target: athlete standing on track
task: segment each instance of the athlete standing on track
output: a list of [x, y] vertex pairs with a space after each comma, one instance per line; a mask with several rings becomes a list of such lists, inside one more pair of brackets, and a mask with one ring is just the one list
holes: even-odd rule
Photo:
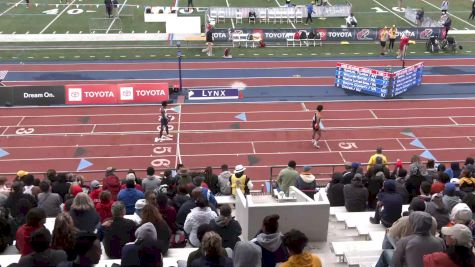
[[162, 136], [164, 128], [165, 128], [167, 136], [169, 136], [169, 130], [168, 123], [171, 117], [166, 113], [167, 101], [162, 101], [162, 105], [160, 109], [161, 117], [160, 121], [161, 125], [160, 130], [160, 138], [161, 140]]
[[[321, 113], [323, 109], [323, 105], [318, 105], [316, 109], [316, 111], [313, 117], [312, 124], [313, 131], [312, 140], [313, 145], [317, 148], [320, 148], [319, 143], [319, 141], [321, 137], [321, 131], [320, 125], [322, 118], [322, 117]], [[315, 136], [317, 135], [317, 137], [315, 140]]]

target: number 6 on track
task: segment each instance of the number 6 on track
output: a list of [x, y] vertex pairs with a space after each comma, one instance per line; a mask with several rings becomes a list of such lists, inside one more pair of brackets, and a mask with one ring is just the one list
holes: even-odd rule
[[33, 128], [19, 128], [16, 130], [16, 134], [21, 135], [28, 135], [34, 133], [35, 129]]

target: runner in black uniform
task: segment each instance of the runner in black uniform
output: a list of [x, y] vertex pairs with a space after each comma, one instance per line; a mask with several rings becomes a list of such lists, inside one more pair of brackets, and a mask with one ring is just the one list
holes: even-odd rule
[[[313, 145], [317, 148], [320, 148], [319, 143], [319, 141], [321, 137], [321, 130], [320, 125], [322, 118], [321, 111], [323, 110], [323, 106], [322, 105], [318, 105], [316, 109], [316, 111], [313, 117], [312, 124], [313, 133], [312, 137], [312, 141]], [[315, 140], [315, 136], [317, 135], [317, 137]]]
[[160, 138], [161, 140], [162, 136], [164, 128], [165, 128], [167, 136], [169, 136], [169, 130], [168, 123], [171, 116], [167, 115], [166, 110], [167, 105], [167, 101], [162, 101], [162, 106], [160, 109], [161, 116], [160, 121], [161, 125], [160, 130]]

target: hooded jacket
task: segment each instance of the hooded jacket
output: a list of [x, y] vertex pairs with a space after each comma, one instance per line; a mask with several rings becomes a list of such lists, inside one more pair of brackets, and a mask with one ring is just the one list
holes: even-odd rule
[[432, 197], [432, 199], [430, 202], [426, 203], [426, 207], [425, 211], [431, 215], [436, 219], [437, 223], [437, 229], [440, 230], [443, 226], [447, 225], [450, 221], [449, 213], [447, 209], [442, 201], [442, 197], [437, 194]]
[[409, 221], [412, 227], [414, 234], [404, 237], [397, 242], [392, 261], [394, 267], [403, 267], [423, 266], [423, 255], [432, 253], [445, 251], [445, 244], [443, 240], [430, 234], [430, 230], [432, 226], [432, 218], [427, 212], [415, 211], [409, 215]]
[[202, 224], [208, 224], [209, 222], [217, 217], [217, 214], [209, 207], [204, 208], [204, 209], [195, 206], [187, 216], [184, 224], [184, 228], [185, 232], [189, 234], [189, 240], [192, 245], [196, 247], [200, 247], [200, 242], [197, 237], [197, 231], [198, 227]]
[[139, 251], [140, 246], [147, 244], [154, 244], [157, 240], [157, 233], [155, 228], [152, 223], [148, 222], [139, 227], [135, 232], [135, 238], [136, 238], [135, 242], [129, 243], [125, 245], [122, 249], [121, 266], [124, 267], [140, 266]]
[[221, 172], [218, 177], [219, 190], [222, 195], [231, 195], [231, 188], [230, 179], [232, 175], [233, 174], [229, 171], [223, 171], [225, 172]]
[[229, 248], [233, 249], [237, 241], [240, 241], [239, 236], [241, 235], [242, 231], [241, 227], [238, 221], [235, 220], [234, 217], [229, 217], [219, 216], [211, 221], [210, 225], [213, 230], [221, 236], [222, 240], [222, 244], [223, 248]]
[[303, 253], [290, 256], [288, 260], [284, 263], [279, 266], [280, 267], [322, 267], [322, 264], [320, 259], [317, 255], [307, 252], [303, 252]]
[[25, 256], [33, 252], [29, 240], [32, 233], [37, 230], [45, 226], [41, 225], [35, 227], [25, 224], [21, 226], [17, 229], [16, 236], [16, 246], [22, 256]]
[[287, 261], [289, 256], [287, 250], [283, 244], [282, 239], [281, 233], [267, 234], [261, 233], [254, 239], [250, 241], [261, 247], [262, 253], [262, 267], [274, 267], [278, 263]]
[[382, 202], [384, 208], [381, 213], [381, 220], [387, 225], [391, 225], [397, 220], [401, 217], [402, 210], [403, 200], [402, 196], [396, 192], [396, 182], [393, 180], [388, 180], [384, 182], [383, 187], [384, 191], [378, 194], [378, 200]]
[[356, 174], [351, 183], [344, 186], [343, 190], [345, 201], [345, 206], [348, 212], [355, 212], [364, 211], [366, 208], [366, 202], [368, 198], [368, 191], [363, 185], [360, 174]]
[[234, 252], [233, 259], [234, 267], [251, 267], [249, 266], [258, 267], [262, 267], [262, 251], [260, 247], [254, 243], [250, 242], [238, 241], [234, 248]]
[[315, 194], [314, 189], [315, 191], [316, 185], [315, 177], [313, 174], [305, 172], [302, 172], [298, 178], [297, 177], [296, 187], [300, 190], [309, 190], [309, 191], [313, 190], [313, 192], [305, 192], [309, 197], [313, 199], [313, 195]]

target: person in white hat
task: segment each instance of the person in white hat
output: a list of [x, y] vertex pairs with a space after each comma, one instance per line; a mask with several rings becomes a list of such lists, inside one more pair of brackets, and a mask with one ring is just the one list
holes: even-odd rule
[[251, 189], [253, 188], [253, 185], [249, 178], [246, 174], [245, 176], [244, 171], [247, 169], [242, 165], [237, 165], [234, 170], [234, 174], [231, 176], [230, 180], [231, 184], [232, 194], [235, 197], [237, 193], [236, 189], [239, 187], [244, 194], [249, 194]]
[[442, 227], [441, 231], [444, 236], [445, 242], [447, 246], [446, 252], [437, 252], [425, 255], [423, 258], [424, 266], [437, 267], [447, 267], [470, 266], [474, 266], [475, 262], [475, 257], [472, 251], [473, 244], [472, 239], [472, 231], [466, 226], [461, 224], [457, 224], [451, 227]]

